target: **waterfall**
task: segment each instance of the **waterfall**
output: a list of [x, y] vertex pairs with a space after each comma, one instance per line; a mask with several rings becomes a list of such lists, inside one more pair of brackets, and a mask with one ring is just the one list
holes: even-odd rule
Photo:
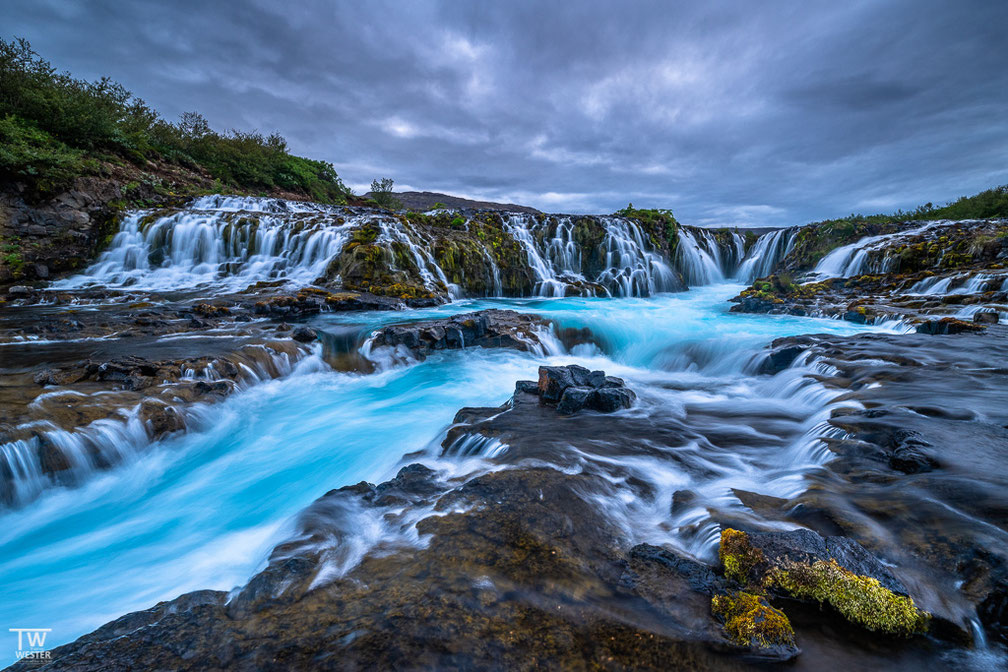
[[[908, 294], [925, 295], [965, 295], [982, 293], [986, 291], [992, 291], [1000, 285], [1001, 275], [990, 273], [977, 273], [971, 277], [967, 274], [961, 274], [944, 277], [934, 276], [925, 278], [915, 283], [907, 292]], [[1005, 282], [1008, 282], [1008, 276], [1005, 276]], [[953, 284], [958, 285], [951, 289]]]
[[749, 283], [758, 278], [765, 277], [773, 273], [776, 266], [790, 253], [794, 246], [799, 227], [791, 227], [770, 232], [760, 236], [740, 264], [736, 272], [735, 277], [745, 282]]
[[868, 267], [869, 252], [880, 250], [896, 239], [918, 235], [938, 226], [949, 224], [948, 220], [936, 220], [908, 229], [886, 234], [864, 237], [853, 243], [836, 248], [823, 257], [812, 272], [813, 277], [820, 279], [834, 277], [851, 277], [870, 272], [889, 272], [895, 259], [887, 256], [874, 266]]
[[291, 213], [284, 215], [233, 210], [250, 199], [217, 198], [228, 208], [204, 209], [217, 202], [199, 198], [192, 208], [162, 216], [146, 211], [132, 212], [124, 217], [109, 247], [81, 274], [52, 284], [54, 288], [76, 288], [95, 285], [153, 290], [170, 290], [196, 287], [212, 283], [236, 290], [262, 280], [284, 280], [305, 285], [323, 274], [330, 260], [338, 254], [362, 219], [358, 217], [347, 220], [321, 211]]
[[583, 258], [584, 251], [575, 239], [574, 232], [575, 223], [568, 216], [542, 221], [524, 214], [509, 214], [504, 219], [505, 230], [524, 248], [529, 266], [535, 279], [534, 294], [540, 296], [563, 297], [570, 285], [597, 284], [610, 294], [620, 296], [648, 296], [656, 293], [675, 290], [678, 285], [675, 273], [659, 252], [652, 249], [638, 224], [631, 220], [619, 217], [602, 217], [597, 219], [605, 233], [597, 251], [602, 260], [602, 269], [593, 277], [588, 277]]
[[708, 231], [701, 229], [690, 230], [685, 227], [678, 227], [679, 242], [677, 254], [677, 264], [682, 273], [688, 285], [704, 285], [724, 281], [725, 277], [722, 267], [719, 247], [716, 240]]
[[[437, 263], [430, 251], [433, 243], [412, 228], [408, 234], [399, 220], [382, 219], [378, 223], [381, 233], [378, 242], [399, 242], [408, 249], [419, 272], [424, 285], [428, 290], [435, 291], [439, 289], [439, 285], [443, 286], [449, 293], [452, 298], [462, 298], [462, 289], [457, 285], [449, 282], [443, 269]], [[419, 239], [422, 244], [415, 242], [414, 237]]]
[[922, 279], [913, 285], [907, 292], [908, 294], [923, 295], [937, 295], [946, 293], [953, 277], [940, 278], [935, 276]]
[[676, 285], [676, 278], [672, 269], [657, 252], [652, 251], [646, 243], [640, 227], [634, 222], [625, 218], [607, 217], [602, 219], [606, 234], [603, 244], [605, 251], [605, 268], [595, 280], [617, 296], [646, 296], [665, 291], [672, 291]]
[[562, 222], [557, 225], [556, 233], [552, 239], [544, 245], [539, 243], [533, 233], [533, 229], [542, 227], [535, 218], [525, 214], [511, 214], [505, 218], [505, 229], [525, 249], [527, 261], [533, 273], [536, 283], [533, 293], [539, 296], [563, 297], [568, 284], [586, 281], [581, 272], [581, 255], [573, 253], [568, 243], [571, 242], [572, 227]]

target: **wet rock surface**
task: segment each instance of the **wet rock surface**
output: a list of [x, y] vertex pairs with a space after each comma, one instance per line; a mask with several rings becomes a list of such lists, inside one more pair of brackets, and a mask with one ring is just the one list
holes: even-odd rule
[[414, 357], [422, 360], [435, 351], [476, 347], [507, 348], [525, 351], [541, 348], [540, 334], [549, 332], [550, 326], [548, 322], [534, 315], [526, 315], [510, 310], [488, 309], [480, 311], [456, 315], [449, 318], [428, 320], [388, 326], [377, 331], [370, 339], [370, 348], [405, 348]]
[[578, 365], [569, 365], [564, 367], [552, 366], [539, 367], [539, 379], [535, 386], [529, 385], [530, 381], [520, 381], [516, 386], [516, 394], [531, 392], [538, 394], [543, 403], [555, 405], [560, 415], [572, 415], [582, 410], [590, 410], [605, 413], [610, 413], [631, 407], [636, 397], [635, 393], [627, 388], [623, 379], [605, 375], [604, 371], [592, 371]]
[[[736, 490], [741, 502], [762, 512], [747, 534], [767, 568], [835, 564], [855, 577], [868, 577], [897, 597], [909, 595], [935, 616], [928, 634], [903, 641], [783, 591], [753, 595], [736, 574], [667, 546], [631, 542], [606, 505], [625, 487], [645, 494], [650, 486], [621, 472], [618, 465], [653, 450], [688, 444], [687, 425], [637, 407], [622, 413], [560, 415], [554, 406], [568, 389], [612, 382], [602, 372], [553, 366], [537, 381], [519, 381], [512, 399], [502, 407], [461, 409], [434, 458], [406, 465], [393, 480], [377, 485], [362, 483], [329, 492], [302, 513], [291, 540], [276, 547], [267, 568], [230, 596], [208, 590], [128, 616], [54, 652], [53, 669], [102, 669], [109, 665], [196, 669], [211, 667], [357, 668], [362, 667], [531, 667], [546, 662], [559, 667], [734, 669], [790, 660], [795, 669], [819, 669], [827, 661], [852, 668], [885, 665], [893, 669], [918, 669], [950, 646], [970, 646], [969, 618], [979, 618], [995, 639], [1003, 626], [1005, 559], [996, 540], [1006, 532], [982, 521], [1006, 519], [1001, 471], [1008, 418], [989, 390], [1004, 389], [1006, 372], [985, 363], [1008, 353], [1004, 338], [989, 335], [807, 336], [775, 342], [775, 350], [795, 348], [832, 367], [823, 383], [845, 390], [865, 408], [837, 411], [829, 422], [845, 433], [826, 439], [836, 458], [816, 474], [805, 493], [788, 501]], [[934, 458], [930, 470], [909, 473], [889, 463], [914, 448]], [[940, 411], [922, 404], [922, 389], [962, 391]], [[356, 532], [364, 525], [378, 524], [384, 532], [377, 541], [364, 542]], [[443, 469], [449, 461], [482, 456], [484, 467]], [[927, 587], [948, 582], [940, 596]], [[676, 492], [681, 506], [689, 506], [689, 496]]]

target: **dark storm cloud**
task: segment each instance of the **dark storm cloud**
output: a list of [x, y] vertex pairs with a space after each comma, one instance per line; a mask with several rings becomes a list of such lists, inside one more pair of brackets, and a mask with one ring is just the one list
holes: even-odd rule
[[673, 8], [669, 2], [327, 3], [101, 2], [16, 1], [4, 3], [4, 32], [25, 37], [56, 65], [90, 78], [108, 74], [170, 117], [196, 108], [216, 126], [282, 132], [295, 152], [332, 161], [349, 184], [364, 191], [373, 177], [392, 176], [400, 188], [430, 189], [481, 198], [528, 203], [546, 210], [609, 212], [627, 203], [673, 208], [684, 222], [714, 224], [778, 224], [941, 201], [1008, 181], [1008, 49], [1004, 40], [1008, 5], [997, 2], [697, 3]]

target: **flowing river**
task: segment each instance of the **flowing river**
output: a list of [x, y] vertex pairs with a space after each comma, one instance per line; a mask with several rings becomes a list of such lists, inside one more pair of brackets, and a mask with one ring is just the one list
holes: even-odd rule
[[[393, 476], [405, 458], [453, 469], [493, 469], [480, 455], [440, 459], [434, 450], [459, 407], [499, 405], [509, 398], [516, 380], [534, 378], [539, 364], [578, 363], [624, 377], [639, 396], [639, 413], [669, 413], [690, 429], [692, 440], [678, 450], [624, 461], [624, 472], [651, 480], [662, 496], [648, 501], [613, 500], [610, 513], [635, 540], [670, 544], [712, 562], [716, 556], [717, 528], [706, 511], [733, 506], [732, 488], [787, 498], [803, 491], [806, 475], [822, 466], [829, 456], [820, 440], [837, 393], [825, 390], [800, 366], [773, 377], [756, 375], [754, 359], [774, 338], [805, 333], [903, 332], [900, 324], [856, 325], [845, 321], [728, 313], [728, 302], [743, 286], [724, 282], [646, 298], [546, 298], [462, 300], [434, 308], [403, 312], [321, 314], [311, 324], [318, 329], [369, 331], [383, 324], [495, 307], [540, 314], [559, 327], [589, 328], [601, 346], [580, 345], [567, 352], [558, 342], [542, 354], [474, 348], [437, 353], [419, 364], [390, 366], [370, 375], [336, 372], [322, 363], [320, 346], [286, 378], [258, 384], [204, 411], [198, 430], [162, 441], [114, 469], [96, 475], [77, 489], [52, 488], [28, 506], [0, 513], [0, 574], [5, 580], [0, 622], [21, 627], [52, 627], [48, 646], [67, 642], [121, 615], [199, 588], [229, 589], [242, 584], [264, 564], [269, 548], [291, 534], [294, 516], [327, 490], [363, 480], [378, 482]], [[379, 525], [362, 525], [353, 546], [360, 553], [385, 533]], [[695, 492], [698, 500], [669, 518], [669, 501], [678, 489]]]

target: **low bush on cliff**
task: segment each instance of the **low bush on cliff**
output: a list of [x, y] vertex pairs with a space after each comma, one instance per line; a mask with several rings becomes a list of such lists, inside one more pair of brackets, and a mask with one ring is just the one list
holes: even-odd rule
[[165, 122], [158, 113], [122, 86], [105, 77], [91, 82], [58, 72], [23, 39], [0, 40], [0, 176], [23, 181], [42, 192], [52, 191], [77, 176], [96, 170], [99, 160], [128, 161], [142, 166], [150, 159], [159, 159], [202, 170], [229, 188], [252, 192], [291, 191], [322, 202], [345, 202], [348, 191], [330, 164], [288, 154], [285, 140], [278, 135], [265, 136], [256, 132], [230, 131], [218, 134], [199, 113], [186, 113], [178, 123]]

